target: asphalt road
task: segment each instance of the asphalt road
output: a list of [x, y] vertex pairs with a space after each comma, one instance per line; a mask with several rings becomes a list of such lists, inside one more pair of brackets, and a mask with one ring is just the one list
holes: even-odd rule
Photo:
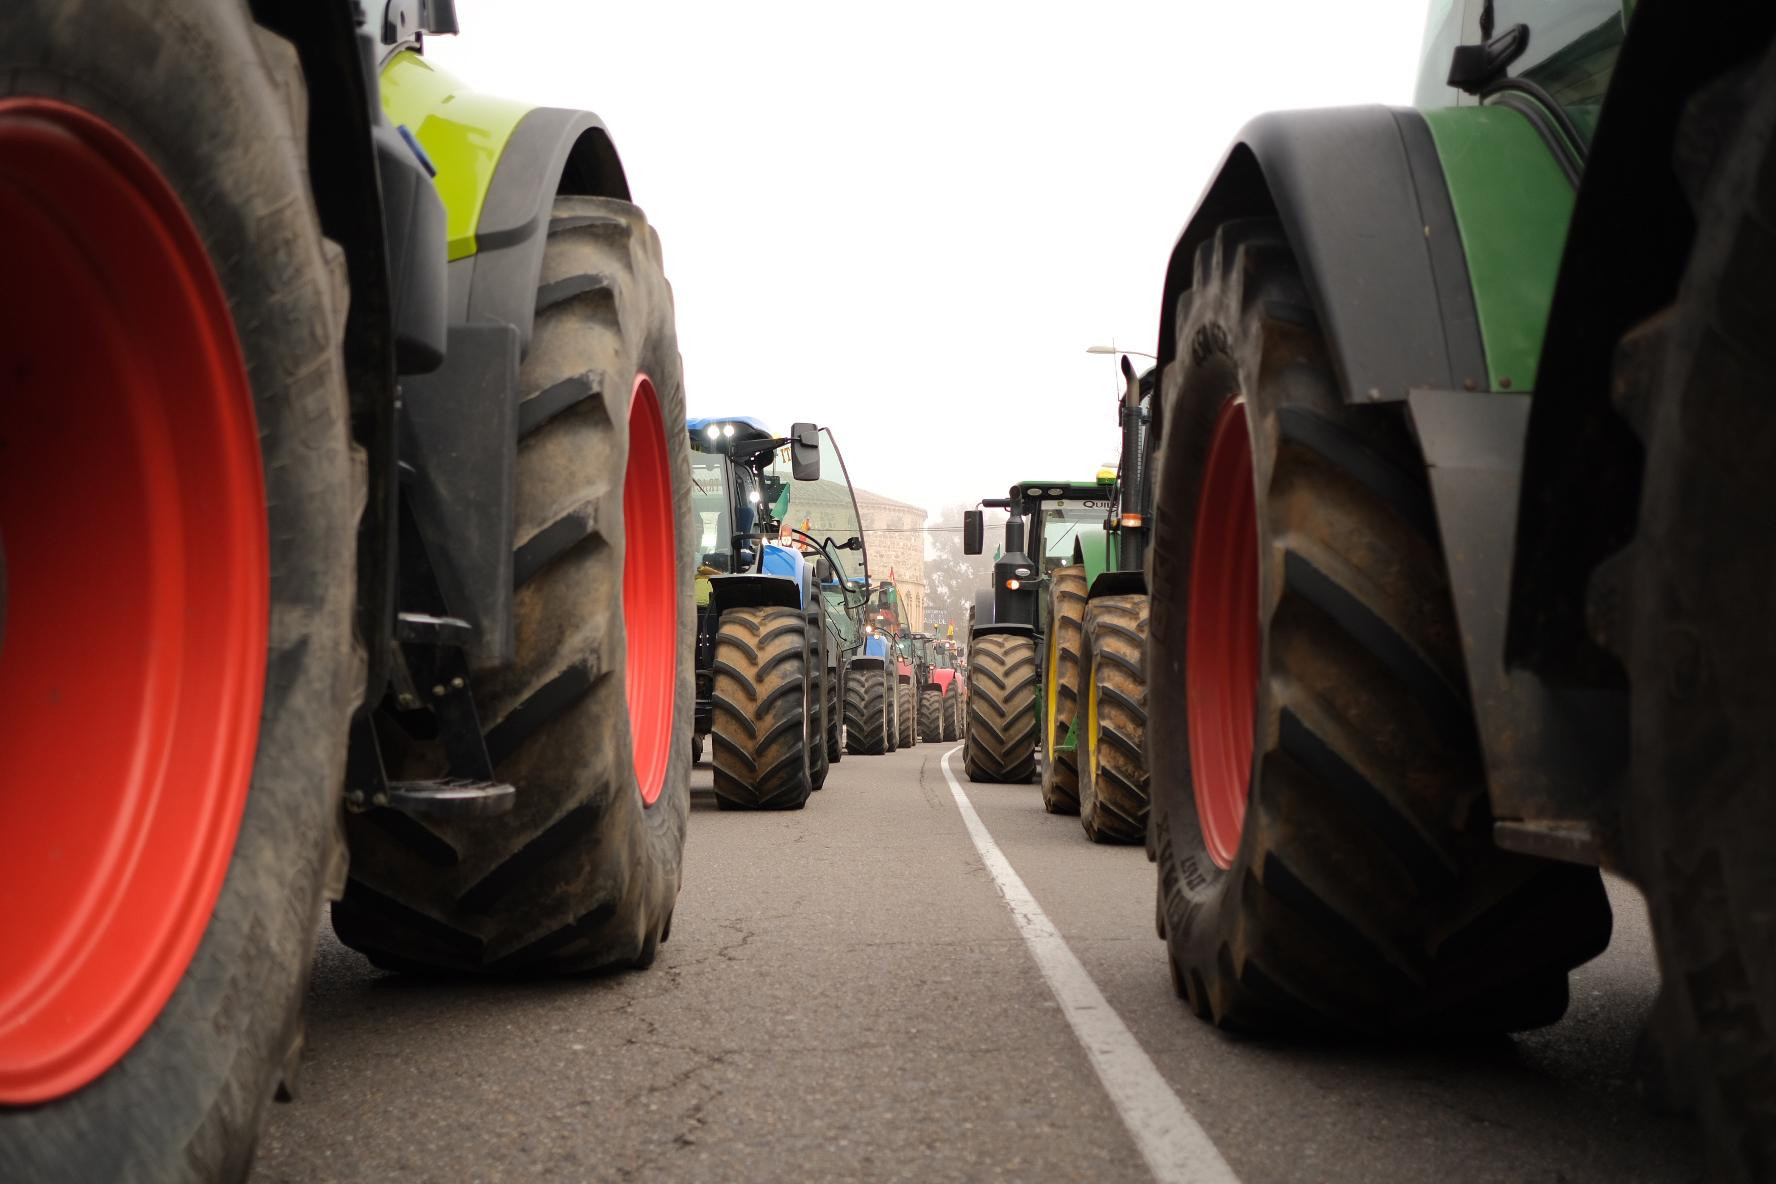
[[[382, 974], [323, 930], [308, 1005], [308, 1042], [298, 1101], [276, 1107], [260, 1146], [255, 1184], [331, 1181], [780, 1180], [1149, 1180], [1154, 1177], [1041, 972], [968, 831], [938, 762], [947, 746], [924, 745], [883, 758], [847, 757], [801, 813], [718, 813], [698, 769], [683, 889], [671, 937], [653, 970], [598, 979], [500, 985], [420, 981]], [[1230, 1039], [1191, 1018], [1172, 993], [1152, 919], [1154, 875], [1140, 848], [1094, 848], [1074, 820], [1044, 815], [1036, 788], [960, 782], [987, 831], [1138, 1045], [1241, 1182], [1692, 1181], [1702, 1177], [1694, 1128], [1650, 1112], [1633, 1087], [1633, 1045], [1657, 983], [1643, 906], [1631, 887], [1611, 883], [1617, 921], [1611, 949], [1575, 976], [1573, 1008], [1559, 1026], [1519, 1037], [1451, 1046], [1306, 1045]]]

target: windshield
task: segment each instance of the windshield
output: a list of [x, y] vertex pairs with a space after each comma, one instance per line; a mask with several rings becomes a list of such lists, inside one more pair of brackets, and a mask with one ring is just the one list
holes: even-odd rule
[[1108, 511], [1108, 501], [1079, 500], [1069, 501], [1043, 502], [1040, 514], [1041, 526], [1041, 561], [1044, 572], [1071, 562], [1080, 525], [1102, 527]]
[[[843, 460], [829, 429], [820, 430], [821, 477], [818, 481], [789, 482], [787, 510], [784, 520], [786, 526], [802, 531], [821, 543], [830, 537], [834, 544], [827, 553], [837, 561], [841, 575], [847, 580], [860, 579], [867, 575], [864, 551], [838, 550], [837, 545], [863, 533]], [[781, 465], [786, 476], [790, 465], [786, 459]], [[797, 545], [812, 546], [792, 537]]]
[[700, 531], [697, 553], [699, 564], [726, 570], [729, 562], [731, 528], [725, 477], [726, 460], [722, 455], [699, 451], [694, 447], [691, 454], [692, 500]]

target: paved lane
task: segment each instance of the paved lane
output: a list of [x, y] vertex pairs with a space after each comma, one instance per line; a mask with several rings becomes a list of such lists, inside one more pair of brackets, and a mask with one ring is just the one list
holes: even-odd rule
[[[502, 1181], [620, 1179], [1147, 1180], [1151, 1176], [1031, 958], [967, 835], [938, 763], [942, 748], [928, 745], [882, 758], [846, 758], [804, 812], [781, 815], [724, 814], [701, 792], [693, 808], [685, 884], [670, 940], [652, 971], [593, 980], [499, 985], [421, 982], [380, 974], [323, 932], [309, 1002], [308, 1049], [298, 1102], [276, 1108], [262, 1144], [254, 1181]], [[963, 784], [987, 828], [1106, 997], [1242, 1180], [1692, 1180], [1700, 1173], [1689, 1127], [1650, 1117], [1627, 1083], [1633, 1034], [1654, 987], [1642, 916], [1632, 899], [1619, 908], [1616, 945], [1578, 979], [1575, 1013], [1548, 1033], [1451, 1049], [1291, 1047], [1228, 1040], [1190, 1019], [1172, 997], [1151, 920], [1153, 873], [1139, 849], [1093, 849], [1072, 820], [1043, 815], [1035, 788]]]

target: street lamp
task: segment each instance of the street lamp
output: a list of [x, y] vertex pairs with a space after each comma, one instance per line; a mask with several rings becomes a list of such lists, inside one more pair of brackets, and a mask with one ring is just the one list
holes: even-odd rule
[[1097, 355], [1109, 355], [1128, 354], [1142, 357], [1157, 361], [1156, 356], [1145, 352], [1126, 349], [1112, 345], [1094, 345], [1087, 347], [1086, 353]]

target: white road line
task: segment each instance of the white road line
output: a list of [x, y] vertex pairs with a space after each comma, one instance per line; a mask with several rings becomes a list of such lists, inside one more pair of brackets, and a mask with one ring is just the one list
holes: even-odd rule
[[1166, 1184], [1238, 1184], [1237, 1177], [1093, 981], [996, 844], [950, 768], [950, 758], [961, 749], [959, 745], [943, 754], [940, 765], [977, 852], [993, 877], [1028, 948], [1156, 1181]]

